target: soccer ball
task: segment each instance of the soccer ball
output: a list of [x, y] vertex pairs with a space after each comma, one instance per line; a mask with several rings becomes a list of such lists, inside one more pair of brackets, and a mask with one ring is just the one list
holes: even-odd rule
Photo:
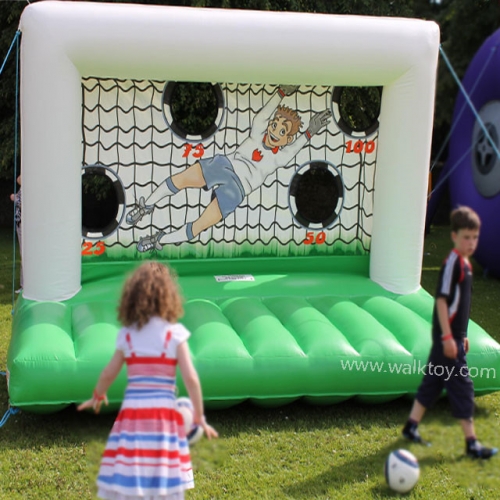
[[420, 471], [418, 462], [415, 456], [407, 450], [399, 449], [398, 450], [392, 451], [387, 458], [384, 467], [384, 471], [387, 484], [393, 490], [400, 493], [405, 493], [411, 490], [415, 485], [419, 479]]
[[185, 429], [186, 436], [189, 444], [193, 444], [200, 440], [204, 433], [202, 426], [193, 424], [193, 416], [194, 411], [192, 401], [187, 397], [181, 397], [176, 400], [177, 411], [182, 415]]

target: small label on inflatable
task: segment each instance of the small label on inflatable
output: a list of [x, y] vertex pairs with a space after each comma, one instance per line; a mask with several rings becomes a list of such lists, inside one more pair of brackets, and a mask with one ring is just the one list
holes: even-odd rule
[[215, 280], [218, 282], [223, 282], [242, 281], [255, 281], [254, 277], [251, 275], [221, 275], [219, 276], [215, 276]]

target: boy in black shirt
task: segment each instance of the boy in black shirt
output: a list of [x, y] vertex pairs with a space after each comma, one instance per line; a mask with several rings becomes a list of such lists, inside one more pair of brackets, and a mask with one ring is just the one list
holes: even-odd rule
[[433, 315], [432, 338], [432, 346], [428, 363], [428, 368], [419, 388], [408, 420], [402, 432], [404, 437], [414, 442], [428, 444], [421, 437], [417, 428], [426, 411], [446, 388], [454, 417], [459, 419], [466, 439], [466, 454], [473, 458], [487, 459], [496, 454], [498, 450], [485, 447], [477, 440], [473, 423], [474, 395], [473, 383], [469, 375], [466, 359], [466, 354], [470, 348], [467, 333], [471, 300], [472, 278], [472, 268], [468, 259], [475, 251], [479, 237], [480, 219], [474, 211], [467, 207], [461, 207], [451, 212], [451, 237], [455, 247], [446, 258], [440, 271]]

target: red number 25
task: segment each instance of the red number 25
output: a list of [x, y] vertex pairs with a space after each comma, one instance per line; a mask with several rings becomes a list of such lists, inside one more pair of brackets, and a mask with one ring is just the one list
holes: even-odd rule
[[82, 244], [82, 256], [95, 256], [103, 254], [105, 250], [105, 246], [103, 242], [99, 241], [94, 244], [93, 242], [88, 241], [84, 241]]

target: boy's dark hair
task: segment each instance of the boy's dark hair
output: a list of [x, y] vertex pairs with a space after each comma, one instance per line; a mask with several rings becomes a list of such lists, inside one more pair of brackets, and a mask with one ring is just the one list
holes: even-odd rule
[[457, 232], [461, 229], [478, 230], [480, 229], [481, 223], [480, 219], [478, 215], [474, 210], [469, 207], [461, 206], [456, 209], [452, 211], [450, 216], [451, 228], [451, 232]]

